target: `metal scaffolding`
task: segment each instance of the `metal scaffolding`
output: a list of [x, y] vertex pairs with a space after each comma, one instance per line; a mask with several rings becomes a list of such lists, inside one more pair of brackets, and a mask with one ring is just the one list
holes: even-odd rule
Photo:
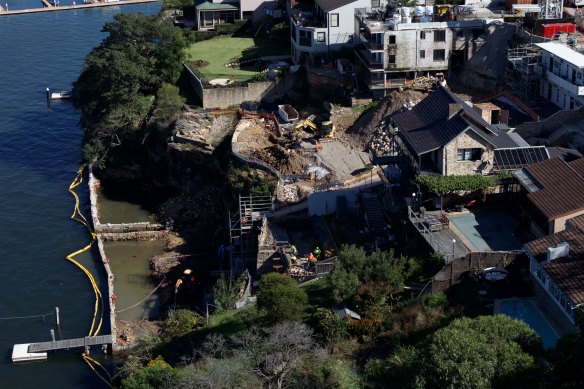
[[540, 49], [533, 45], [527, 45], [515, 48], [509, 48], [507, 52], [507, 63], [505, 75], [505, 80], [508, 90], [525, 102], [529, 104], [536, 104], [539, 99], [540, 93], [540, 82], [542, 77], [541, 60], [541, 53]]
[[[273, 198], [270, 196], [239, 196], [239, 209], [234, 215], [230, 213], [229, 218], [230, 245], [228, 248], [229, 260], [228, 264], [221, 262], [220, 272], [224, 273], [228, 273], [233, 276], [238, 276], [247, 268], [250, 272], [255, 273], [256, 260], [257, 250], [256, 237], [258, 229], [253, 227], [259, 222], [260, 224], [263, 217], [271, 215], [273, 211]], [[228, 271], [223, 268], [229, 267]]]

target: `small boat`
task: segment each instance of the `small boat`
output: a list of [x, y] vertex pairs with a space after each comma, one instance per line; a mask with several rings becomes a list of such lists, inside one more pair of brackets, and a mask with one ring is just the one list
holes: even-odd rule
[[61, 91], [59, 92], [52, 92], [50, 96], [52, 100], [53, 99], [70, 99], [72, 96], [72, 92], [70, 91]]

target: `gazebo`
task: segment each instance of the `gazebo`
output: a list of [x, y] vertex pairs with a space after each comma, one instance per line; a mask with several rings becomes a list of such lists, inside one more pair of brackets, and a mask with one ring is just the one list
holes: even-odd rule
[[214, 3], [205, 1], [197, 5], [196, 4], [197, 18], [197, 26], [199, 30], [213, 29], [217, 24], [232, 23], [239, 18], [239, 7], [231, 3]]

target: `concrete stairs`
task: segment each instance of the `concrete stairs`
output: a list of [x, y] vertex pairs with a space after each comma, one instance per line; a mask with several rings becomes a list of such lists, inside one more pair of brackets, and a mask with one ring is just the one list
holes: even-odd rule
[[383, 233], [385, 225], [385, 220], [382, 206], [377, 194], [363, 193], [362, 196], [362, 203], [368, 225], [371, 231], [377, 233]]

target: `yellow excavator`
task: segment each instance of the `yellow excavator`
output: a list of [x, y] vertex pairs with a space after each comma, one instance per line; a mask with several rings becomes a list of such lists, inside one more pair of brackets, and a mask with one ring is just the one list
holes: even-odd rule
[[298, 130], [302, 129], [311, 131], [318, 137], [324, 138], [325, 137], [329, 138], [333, 138], [335, 130], [334, 124], [330, 121], [324, 121], [317, 125], [316, 115], [312, 115], [307, 118], [299, 121], [294, 125], [293, 129]]

